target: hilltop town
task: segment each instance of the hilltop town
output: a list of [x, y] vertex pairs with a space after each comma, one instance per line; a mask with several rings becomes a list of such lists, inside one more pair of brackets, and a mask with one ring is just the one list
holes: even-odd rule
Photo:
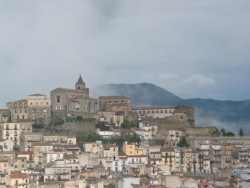
[[50, 99], [42, 94], [31, 94], [27, 98], [6, 103], [6, 109], [0, 109], [0, 188], [136, 188], [191, 188], [250, 187], [250, 137], [245, 136], [242, 129], [237, 136], [223, 129], [219, 130], [215, 127], [202, 126], [198, 128], [195, 124], [195, 109], [190, 106], [180, 104], [175, 106], [133, 106], [133, 102], [128, 96], [101, 96], [97, 99], [92, 97], [81, 76], [79, 76], [74, 88], [64, 88], [58, 87], [50, 92]]

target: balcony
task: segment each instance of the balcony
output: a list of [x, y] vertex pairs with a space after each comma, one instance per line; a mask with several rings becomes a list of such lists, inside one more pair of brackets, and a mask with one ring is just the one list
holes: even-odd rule
[[58, 171], [54, 173], [57, 175], [65, 175], [69, 174], [69, 171], [59, 172]]
[[69, 181], [69, 178], [58, 178], [58, 181]]
[[9, 136], [9, 133], [6, 133], [6, 136]]
[[54, 181], [54, 178], [50, 179], [52, 178], [48, 179], [45, 179], [45, 181], [49, 182]]
[[39, 153], [38, 158], [42, 158], [42, 154], [40, 154]]
[[7, 182], [4, 181], [0, 182], [0, 185], [5, 185], [6, 183]]
[[79, 169], [71, 169], [71, 172], [79, 172]]
[[105, 157], [106, 162], [112, 162], [113, 161], [113, 157]]
[[1, 160], [0, 158], [0, 162], [8, 162], [8, 159], [6, 158], [2, 158]]
[[21, 186], [28, 185], [28, 182], [22, 182], [18, 183], [15, 183], [15, 186]]

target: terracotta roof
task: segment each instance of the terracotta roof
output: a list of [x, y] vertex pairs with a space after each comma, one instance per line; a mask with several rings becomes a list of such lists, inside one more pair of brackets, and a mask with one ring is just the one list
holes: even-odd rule
[[33, 94], [27, 96], [47, 96], [43, 94], [39, 94], [37, 93], [38, 94]]
[[72, 154], [64, 154], [63, 157], [65, 159], [78, 159], [76, 155]]
[[134, 127], [132, 128], [131, 129], [131, 130], [136, 131], [142, 131], [140, 128]]
[[93, 165], [93, 168], [96, 169], [104, 168], [104, 166], [102, 165]]
[[118, 151], [118, 156], [126, 156], [126, 154], [122, 151]]
[[187, 113], [187, 109], [175, 109], [173, 113]]
[[104, 146], [104, 149], [109, 149], [111, 147], [117, 147], [119, 146], [112, 144], [114, 145], [111, 144], [109, 145]]
[[28, 174], [25, 174], [22, 173], [18, 174], [13, 174], [9, 175], [10, 178], [15, 179], [28, 179], [28, 177], [29, 179]]
[[80, 93], [84, 93], [84, 91], [80, 90], [73, 89], [67, 88], [55, 88], [57, 89], [66, 90], [64, 91], [73, 92]]
[[17, 155], [26, 155], [24, 154], [29, 155], [33, 154], [33, 151], [18, 151], [14, 153]]
[[174, 152], [174, 148], [161, 148], [161, 150], [159, 151], [164, 152]]
[[136, 110], [146, 110], [161, 109], [173, 109], [176, 107], [174, 106], [142, 106], [140, 107], [134, 107], [131, 109]]
[[61, 149], [52, 149], [52, 151], [57, 152], [63, 152], [63, 150]]
[[99, 100], [104, 99], [131, 99], [129, 97], [123, 96], [99, 96]]
[[80, 149], [79, 146], [75, 145], [64, 145], [64, 148], [69, 149], [71, 148]]

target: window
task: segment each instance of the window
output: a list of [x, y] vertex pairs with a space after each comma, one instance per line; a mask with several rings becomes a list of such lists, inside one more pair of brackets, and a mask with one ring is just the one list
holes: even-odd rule
[[27, 113], [27, 110], [25, 110], [25, 113]]
[[22, 113], [22, 110], [20, 110], [20, 113]]
[[31, 103], [30, 101], [30, 105], [33, 105], [32, 101]]
[[15, 110], [15, 113], [17, 113], [17, 110]]
[[14, 108], [17, 108], [17, 104], [15, 102], [14, 104]]
[[27, 103], [25, 103], [24, 106], [24, 108], [27, 108]]
[[60, 103], [60, 96], [57, 96], [57, 103]]
[[19, 103], [19, 108], [22, 108], [22, 103]]

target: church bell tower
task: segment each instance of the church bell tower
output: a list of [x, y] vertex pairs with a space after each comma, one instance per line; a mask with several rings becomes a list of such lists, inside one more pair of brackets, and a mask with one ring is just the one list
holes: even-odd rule
[[78, 80], [75, 85], [75, 89], [78, 90], [85, 90], [85, 84], [82, 79], [81, 75], [80, 75]]

